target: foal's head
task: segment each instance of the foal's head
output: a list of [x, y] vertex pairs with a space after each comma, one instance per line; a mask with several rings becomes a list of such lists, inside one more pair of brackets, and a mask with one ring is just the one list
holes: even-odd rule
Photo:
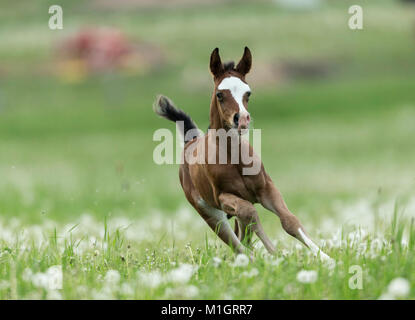
[[217, 129], [222, 128], [227, 130], [232, 129], [238, 129], [239, 133], [243, 129], [248, 129], [250, 121], [250, 115], [247, 109], [248, 102], [251, 91], [249, 86], [245, 81], [245, 75], [251, 70], [252, 58], [251, 53], [248, 47], [245, 47], [244, 54], [235, 68], [234, 62], [223, 64], [219, 55], [219, 48], [213, 50], [210, 60], [210, 69], [214, 79], [215, 88], [213, 93], [211, 109], [211, 128]]

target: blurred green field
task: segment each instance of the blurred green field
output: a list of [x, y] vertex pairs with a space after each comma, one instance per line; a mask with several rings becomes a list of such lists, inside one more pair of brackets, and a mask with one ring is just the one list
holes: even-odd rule
[[[180, 188], [177, 165], [157, 166], [153, 161], [153, 149], [157, 144], [152, 138], [154, 131], [163, 127], [174, 129], [173, 125], [155, 116], [151, 107], [156, 94], [163, 93], [192, 116], [201, 129], [207, 128], [212, 84], [207, 65], [212, 48], [219, 47], [224, 60], [239, 59], [246, 44], [253, 52], [253, 73], [246, 78], [254, 92], [249, 106], [255, 128], [262, 128], [262, 156], [265, 167], [284, 195], [288, 205], [306, 225], [311, 235], [328, 231], [319, 226], [328, 219], [339, 227], [349, 222], [348, 218], [337, 213], [338, 204], [354, 203], [367, 198], [383, 201], [398, 200], [404, 208], [414, 195], [415, 131], [415, 7], [406, 6], [397, 1], [324, 1], [320, 8], [309, 11], [288, 10], [265, 0], [254, 3], [230, 1], [225, 4], [198, 4], [165, 8], [157, 6], [127, 6], [114, 9], [83, 1], [34, 1], [23, 3], [6, 0], [0, 4], [0, 153], [0, 216], [3, 222], [17, 217], [24, 225], [42, 224], [46, 220], [75, 225], [86, 213], [104, 224], [104, 219], [116, 218], [143, 219], [157, 211], [167, 218], [173, 216], [180, 208], [189, 207]], [[78, 83], [65, 82], [50, 71], [55, 67], [54, 45], [85, 25], [111, 26], [124, 31], [130, 38], [156, 45], [163, 53], [166, 63], [148, 73], [140, 74], [118, 72], [89, 77]], [[284, 73], [271, 81], [262, 72], [275, 64], [284, 65], [323, 63], [330, 72], [315, 75]], [[261, 219], [271, 237], [279, 236], [293, 246], [296, 242], [284, 234], [276, 217], [258, 206]], [[350, 4], [362, 4], [364, 11], [364, 31], [351, 31], [347, 26]], [[64, 10], [64, 29], [56, 32], [48, 29], [48, 6], [60, 3]], [[206, 234], [213, 238], [207, 226], [201, 233], [191, 234], [178, 242], [204, 243]], [[0, 277], [9, 278], [12, 270], [9, 264], [1, 263]], [[331, 298], [357, 298], [337, 291]], [[252, 293], [251, 298], [271, 298], [276, 296]], [[161, 243], [169, 247], [172, 236], [168, 233]], [[10, 289], [0, 289], [3, 298], [10, 298]], [[376, 298], [378, 290], [359, 297]], [[65, 297], [77, 298], [76, 294], [67, 289]], [[313, 291], [298, 296], [313, 298]], [[39, 263], [36, 268], [45, 268], [48, 263]], [[295, 298], [294, 293], [277, 297]], [[154, 293], [140, 298], [159, 297]], [[218, 298], [212, 293], [202, 297]], [[18, 289], [23, 296], [27, 287]], [[392, 271], [385, 283], [395, 276]], [[415, 212], [405, 212], [414, 217]]]

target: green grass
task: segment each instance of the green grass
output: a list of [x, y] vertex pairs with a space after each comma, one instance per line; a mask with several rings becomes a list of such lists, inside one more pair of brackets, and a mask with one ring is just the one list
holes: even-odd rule
[[[45, 221], [40, 227], [45, 237], [33, 226], [27, 227], [25, 236], [18, 222], [1, 225], [19, 238], [14, 245], [8, 246], [3, 242], [1, 260], [1, 298], [38, 299], [42, 298], [89, 299], [157, 299], [163, 298], [238, 299], [374, 299], [382, 297], [390, 297], [394, 290], [387, 287], [397, 276], [405, 278], [410, 284], [415, 281], [412, 269], [415, 230], [413, 224], [408, 228], [408, 220], [398, 217], [399, 208], [389, 219], [379, 224], [377, 232], [366, 234], [363, 229], [338, 229], [339, 234], [330, 236], [322, 245], [325, 251], [335, 259], [336, 264], [321, 263], [319, 259], [311, 255], [304, 247], [296, 246], [280, 237], [277, 244], [278, 250], [276, 256], [270, 256], [261, 247], [256, 248], [254, 262], [238, 265], [232, 252], [223, 246], [210, 234], [204, 235], [204, 241], [185, 243], [190, 239], [198, 239], [197, 234], [204, 228], [189, 211], [183, 211], [171, 219], [155, 214], [127, 227], [116, 227], [125, 221], [111, 220], [115, 229], [110, 228], [106, 222], [99, 223], [92, 218], [85, 217], [77, 224], [56, 227], [54, 223]], [[39, 273], [45, 273], [48, 267], [61, 265], [63, 273], [63, 288], [58, 290], [45, 289], [39, 279]], [[305, 270], [316, 273], [316, 278], [309, 283], [297, 276]], [[356, 289], [352, 285], [357, 266], [362, 286]], [[413, 297], [413, 290], [400, 297]], [[404, 230], [411, 240], [405, 242]], [[155, 217], [161, 221], [155, 222]]]
[[[0, 12], [0, 131], [0, 299], [62, 298], [67, 299], [129, 298], [150, 299], [170, 298], [227, 299], [376, 299], [388, 292], [388, 285], [396, 277], [406, 278], [412, 289], [406, 298], [414, 298], [414, 231], [412, 220], [414, 216], [415, 110], [414, 52], [412, 8], [399, 5], [396, 1], [364, 1], [365, 29], [354, 33], [347, 28], [347, 7], [357, 1], [324, 4], [320, 10], [295, 12], [279, 8], [266, 1], [253, 5], [247, 2], [217, 6], [106, 10], [87, 6], [81, 1], [61, 2], [64, 9], [64, 31], [50, 31], [47, 27], [49, 1], [37, 1], [26, 6], [10, 1]], [[207, 67], [210, 51], [218, 45], [225, 60], [239, 57], [245, 44], [250, 45], [254, 59], [252, 77], [246, 78], [254, 91], [249, 107], [256, 128], [262, 128], [262, 157], [266, 169], [284, 195], [289, 207], [299, 218], [310, 234], [337, 262], [334, 269], [322, 263], [282, 231], [277, 217], [259, 206], [258, 211], [267, 233], [276, 242], [277, 254], [271, 258], [259, 245], [254, 262], [244, 267], [233, 267], [235, 256], [220, 242], [186, 201], [178, 180], [178, 165], [158, 166], [153, 162], [153, 132], [160, 127], [175, 129], [172, 124], [156, 117], [150, 108], [157, 93], [166, 94], [191, 115], [202, 130], [208, 127], [208, 106], [212, 86]], [[108, 25], [122, 29], [134, 40], [140, 39], [160, 47], [166, 58], [166, 63], [146, 74], [116, 73], [89, 77], [78, 83], [66, 83], [52, 71], [56, 61], [53, 49], [57, 41], [87, 24]], [[325, 77], [310, 78], [288, 75], [266, 82], [259, 70], [287, 62], [295, 63], [327, 62], [331, 72]], [[52, 291], [41, 287], [42, 273], [55, 264], [63, 267], [63, 290]], [[363, 272], [363, 290], [351, 290], [349, 267], [359, 265]], [[196, 267], [190, 279], [177, 284], [171, 271], [188, 264]], [[296, 277], [301, 270], [317, 271], [317, 281], [309, 284], [300, 283]], [[366, 234], [355, 242], [349, 242], [361, 228]], [[223, 260], [219, 267], [214, 266], [214, 256]], [[148, 278], [161, 281], [152, 288]]]

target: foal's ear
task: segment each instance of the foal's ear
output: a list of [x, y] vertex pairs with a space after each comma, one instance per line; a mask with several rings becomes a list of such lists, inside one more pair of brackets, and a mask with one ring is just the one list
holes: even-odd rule
[[252, 56], [249, 48], [247, 47], [245, 47], [243, 56], [236, 67], [236, 71], [243, 75], [244, 76], [250, 71], [252, 63]]
[[218, 77], [219, 76], [224, 72], [224, 68], [219, 55], [219, 50], [220, 49], [216, 48], [212, 51], [210, 59], [210, 70], [214, 77]]

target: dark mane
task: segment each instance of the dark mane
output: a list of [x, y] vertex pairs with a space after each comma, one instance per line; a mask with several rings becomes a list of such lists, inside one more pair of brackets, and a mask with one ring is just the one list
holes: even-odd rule
[[234, 68], [235, 64], [234, 61], [230, 61], [226, 63], [224, 63], [224, 70], [227, 71], [232, 71], [236, 70]]

